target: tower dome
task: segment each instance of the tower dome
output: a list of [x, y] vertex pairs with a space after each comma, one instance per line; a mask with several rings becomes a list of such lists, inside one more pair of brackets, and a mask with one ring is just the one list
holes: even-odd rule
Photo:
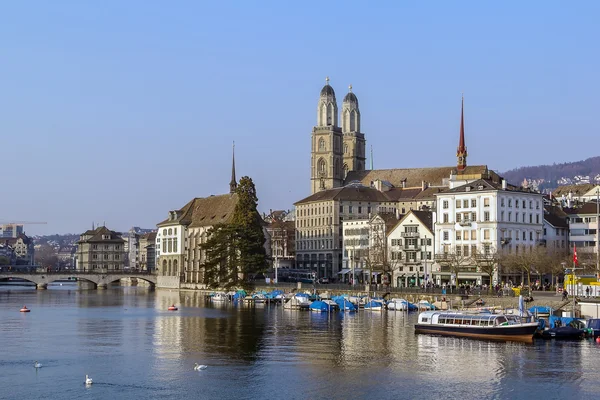
[[326, 85], [321, 89], [318, 107], [317, 126], [329, 126], [338, 127], [338, 112], [334, 89], [329, 84], [329, 79], [327, 76], [326, 81]]
[[335, 98], [335, 93], [333, 88], [328, 83], [321, 89], [320, 96], [322, 97], [333, 96], [331, 97]]
[[352, 91], [352, 85], [349, 86], [349, 91], [345, 96], [343, 100], [343, 103], [350, 103], [356, 105], [358, 108], [358, 100], [356, 96]]
[[357, 96], [352, 92], [352, 85], [349, 85], [349, 91], [345, 96], [343, 100], [342, 109], [342, 129], [344, 133], [356, 132], [360, 132], [360, 114]]

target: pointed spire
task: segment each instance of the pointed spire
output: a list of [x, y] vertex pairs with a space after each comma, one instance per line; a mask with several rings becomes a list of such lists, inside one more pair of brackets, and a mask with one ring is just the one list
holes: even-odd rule
[[374, 170], [373, 153], [373, 147], [371, 144], [370, 159], [370, 169], [373, 170]]
[[235, 142], [233, 142], [232, 153], [232, 172], [230, 184], [230, 193], [232, 194], [236, 192], [237, 186], [236, 176], [235, 169]]
[[461, 114], [460, 131], [459, 144], [457, 150], [457, 170], [462, 171], [466, 168], [467, 164], [467, 154], [468, 156], [467, 149], [465, 144], [464, 129], [464, 94], [461, 99]]

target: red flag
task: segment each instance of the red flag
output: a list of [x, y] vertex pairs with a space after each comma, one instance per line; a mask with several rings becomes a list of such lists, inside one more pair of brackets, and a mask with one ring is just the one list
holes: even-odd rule
[[578, 266], [578, 258], [577, 254], [576, 245], [574, 245], [573, 262], [575, 266]]

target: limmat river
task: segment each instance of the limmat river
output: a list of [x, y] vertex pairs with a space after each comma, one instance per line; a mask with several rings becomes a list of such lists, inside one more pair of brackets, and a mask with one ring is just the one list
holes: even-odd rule
[[[537, 341], [533, 344], [504, 343], [413, 334], [416, 315], [392, 312], [370, 312], [322, 314], [284, 310], [278, 306], [252, 306], [210, 303], [199, 293], [124, 287], [105, 290], [79, 290], [71, 283], [41, 291], [24, 287], [0, 286], [0, 399], [412, 399], [592, 399], [600, 397], [600, 345], [592, 341], [567, 342]], [[209, 366], [204, 371], [193, 371], [195, 362]], [[92, 386], [83, 385], [86, 373], [94, 380]], [[166, 308], [173, 303], [181, 308], [170, 313]], [[18, 312], [24, 304], [32, 310], [29, 314]], [[44, 366], [34, 369], [35, 360]]]

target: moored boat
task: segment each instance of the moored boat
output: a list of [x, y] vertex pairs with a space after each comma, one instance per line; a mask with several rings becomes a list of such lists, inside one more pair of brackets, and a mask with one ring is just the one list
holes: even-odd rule
[[538, 328], [538, 322], [517, 323], [511, 322], [504, 314], [469, 314], [458, 312], [425, 311], [419, 314], [418, 322], [415, 326], [415, 333], [422, 333], [475, 338], [477, 339], [508, 340], [532, 342], [534, 334]]

